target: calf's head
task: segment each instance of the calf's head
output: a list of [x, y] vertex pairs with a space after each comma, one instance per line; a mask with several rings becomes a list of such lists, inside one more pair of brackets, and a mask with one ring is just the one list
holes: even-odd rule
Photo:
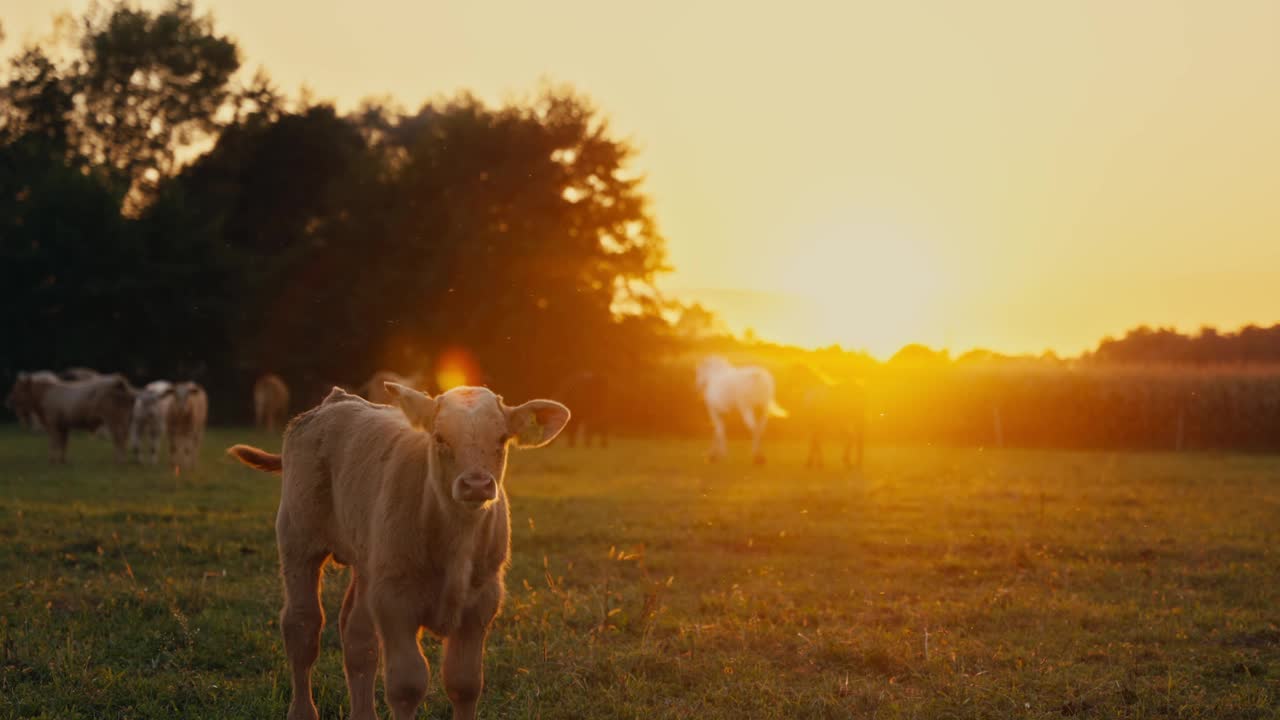
[[504, 477], [508, 447], [532, 448], [545, 445], [555, 438], [568, 421], [571, 412], [564, 406], [551, 400], [533, 400], [515, 407], [505, 405], [501, 397], [482, 387], [457, 387], [433, 398], [424, 393], [396, 383], [386, 382], [385, 387], [412, 425], [428, 433], [440, 492], [463, 506], [479, 509], [497, 498]]

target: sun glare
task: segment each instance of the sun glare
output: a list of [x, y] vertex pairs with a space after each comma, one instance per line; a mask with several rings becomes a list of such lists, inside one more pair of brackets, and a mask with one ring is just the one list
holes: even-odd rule
[[842, 226], [811, 234], [811, 240], [796, 245], [776, 273], [777, 293], [794, 298], [749, 321], [760, 335], [814, 348], [837, 343], [852, 349], [864, 349], [884, 359], [906, 344], [923, 340], [943, 341], [940, 295], [941, 273], [929, 247], [904, 229], [887, 226]]

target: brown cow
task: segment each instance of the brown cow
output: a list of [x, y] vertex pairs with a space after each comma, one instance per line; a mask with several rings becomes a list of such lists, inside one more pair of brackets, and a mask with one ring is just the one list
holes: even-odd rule
[[255, 416], [255, 426], [274, 433], [277, 428], [283, 428], [288, 415], [289, 397], [289, 389], [281, 377], [269, 372], [260, 377], [256, 382], [253, 389], [253, 396]]
[[330, 558], [353, 569], [339, 620], [353, 720], [375, 719], [374, 685], [381, 645], [386, 698], [397, 720], [414, 718], [427, 690], [428, 672], [418, 640], [422, 627], [444, 641], [443, 682], [457, 719], [474, 719], [483, 684], [483, 652], [487, 630], [502, 601], [509, 550], [509, 511], [504, 479], [508, 447], [539, 447], [551, 441], [569, 420], [569, 410], [554, 401], [535, 400], [511, 408], [487, 388], [457, 387], [435, 398], [396, 383], [386, 387], [399, 407], [378, 406], [335, 387], [321, 404], [297, 417], [286, 430], [282, 456], [238, 444], [227, 451], [246, 465], [284, 475], [276, 527], [285, 595], [281, 626], [293, 676], [289, 720], [315, 720], [318, 716], [311, 693], [311, 669], [317, 659], [324, 620], [319, 593], [323, 567]]
[[387, 383], [399, 384], [418, 390], [426, 378], [420, 372], [409, 376], [403, 376], [387, 370], [379, 370], [357, 389], [356, 394], [361, 395], [371, 402], [379, 404], [394, 404], [397, 399], [386, 390]]
[[170, 446], [169, 460], [178, 475], [183, 469], [191, 469], [196, 466], [207, 422], [208, 402], [206, 391], [196, 382], [182, 382], [173, 384], [172, 395], [166, 420], [166, 430], [169, 436]]
[[[843, 463], [845, 467], [861, 469], [863, 464], [866, 411], [865, 389], [860, 382], [852, 381], [841, 382], [832, 379], [806, 364], [798, 363], [791, 367], [786, 376], [791, 391], [797, 397], [793, 419], [809, 435], [810, 443], [806, 467], [823, 467], [823, 461], [821, 444], [826, 437], [834, 436], [843, 441]], [[851, 457], [856, 448], [856, 461]]]
[[28, 378], [29, 387], [35, 402], [37, 416], [50, 437], [50, 462], [65, 463], [69, 430], [106, 428], [115, 447], [117, 462], [125, 462], [131, 414], [137, 392], [122, 375], [110, 374], [79, 381], [65, 381], [55, 378]]

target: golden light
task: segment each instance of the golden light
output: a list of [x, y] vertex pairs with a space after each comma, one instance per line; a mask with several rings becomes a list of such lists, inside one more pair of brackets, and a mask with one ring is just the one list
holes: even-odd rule
[[905, 228], [888, 224], [840, 223], [805, 233], [808, 239], [796, 242], [785, 262], [772, 270], [777, 288], [769, 293], [781, 298], [739, 313], [738, 323], [754, 328], [758, 335], [812, 348], [838, 343], [850, 349], [863, 349], [885, 359], [905, 344], [922, 341], [940, 343], [945, 337], [941, 290], [945, 279], [928, 244]]
[[474, 357], [467, 349], [459, 347], [447, 348], [441, 355], [436, 365], [436, 382], [441, 392], [460, 386], [480, 384], [482, 378], [482, 374]]

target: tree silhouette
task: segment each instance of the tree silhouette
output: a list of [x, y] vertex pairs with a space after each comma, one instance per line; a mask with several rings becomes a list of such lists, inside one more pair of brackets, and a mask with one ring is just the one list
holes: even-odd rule
[[[653, 279], [665, 266], [665, 253], [638, 176], [628, 167], [633, 155], [586, 100], [566, 89], [549, 89], [531, 101], [492, 108], [465, 94], [406, 114], [372, 102], [346, 117], [330, 106], [299, 103], [290, 111], [263, 71], [242, 87], [230, 82], [239, 60], [235, 46], [184, 1], [154, 13], [117, 3], [84, 18], [77, 54], [56, 62], [35, 48], [14, 59], [0, 95], [0, 256], [5, 268], [3, 328], [23, 341], [4, 362], [8, 369], [90, 363], [144, 377], [199, 375], [211, 388], [215, 408], [265, 367], [315, 387], [353, 381], [405, 357], [407, 347], [422, 357], [458, 347], [473, 355], [483, 377], [515, 392], [553, 387], [567, 372], [635, 367], [668, 337]], [[177, 166], [202, 133], [214, 139], [212, 147]]]

